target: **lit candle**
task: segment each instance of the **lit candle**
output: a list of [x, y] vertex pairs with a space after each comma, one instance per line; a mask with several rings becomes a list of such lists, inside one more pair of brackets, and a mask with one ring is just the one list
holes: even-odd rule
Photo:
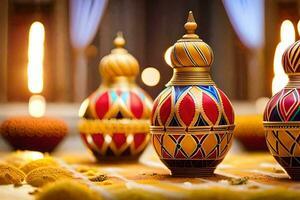
[[276, 48], [274, 58], [274, 77], [272, 83], [272, 92], [273, 96], [275, 94], [285, 87], [288, 81], [288, 77], [285, 73], [283, 69], [282, 62], [281, 63], [282, 56], [284, 52], [288, 46], [295, 42], [295, 30], [293, 25], [291, 21], [289, 20], [284, 20], [281, 25], [280, 39], [281, 39]]
[[35, 22], [30, 26], [29, 36], [28, 59], [28, 66], [27, 70], [28, 76], [28, 88], [31, 93], [36, 94], [30, 97], [28, 110], [30, 115], [34, 117], [41, 117], [45, 114], [46, 104], [45, 98], [41, 95], [36, 95], [43, 91], [43, 71], [44, 49], [44, 44], [45, 32], [44, 25], [39, 22]]
[[[23, 150], [30, 150], [44, 152], [52, 152], [57, 145], [58, 145], [68, 132], [67, 124], [61, 120], [44, 116], [46, 108], [46, 103], [45, 98], [40, 94], [43, 90], [43, 71], [44, 49], [45, 30], [43, 24], [39, 22], [34, 22], [31, 26], [29, 32], [28, 62], [27, 70], [28, 74], [28, 89], [33, 95], [29, 98], [28, 111], [31, 116], [20, 116], [12, 117], [4, 121], [1, 125], [2, 135], [6, 140], [14, 149]], [[40, 158], [44, 154], [36, 153], [32, 153], [29, 157], [36, 159]]]

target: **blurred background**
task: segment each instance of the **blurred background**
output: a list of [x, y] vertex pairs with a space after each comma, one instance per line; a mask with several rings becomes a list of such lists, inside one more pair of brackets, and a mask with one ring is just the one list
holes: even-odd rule
[[[237, 1], [231, 0], [224, 1], [218, 0], [113, 0], [102, 1], [94, 8], [77, 5], [76, 1], [60, 0], [0, 0], [0, 102], [27, 102], [31, 94], [28, 85], [27, 65], [28, 61], [29, 31], [30, 27], [35, 20], [42, 23], [45, 31], [43, 73], [43, 88], [41, 92], [48, 102], [81, 102], [84, 98], [98, 87], [101, 79], [98, 73], [98, 65], [101, 58], [110, 52], [113, 47], [113, 39], [118, 31], [123, 31], [126, 41], [126, 48], [139, 60], [141, 71], [148, 67], [154, 67], [160, 71], [160, 79], [156, 86], [147, 86], [138, 76], [138, 83], [154, 97], [161, 91], [172, 75], [172, 70], [164, 60], [165, 50], [184, 34], [183, 26], [186, 20], [188, 11], [192, 10], [198, 25], [197, 34], [211, 46], [215, 54], [215, 59], [212, 70], [213, 78], [220, 88], [233, 100], [253, 100], [262, 96], [270, 96], [273, 76], [273, 62], [276, 45], [280, 42], [280, 27], [283, 20], [288, 19], [294, 24], [296, 39], [300, 38], [296, 28], [299, 19], [300, 1], [296, 0]], [[247, 12], [235, 12], [239, 6]], [[94, 16], [88, 16], [84, 13], [94, 12]]]
[[110, 53], [113, 47], [113, 39], [118, 31], [122, 31], [126, 40], [126, 47], [133, 56], [139, 61], [141, 75], [136, 79], [139, 85], [155, 98], [172, 76], [172, 68], [168, 66], [164, 58], [166, 50], [178, 40], [185, 32], [183, 26], [186, 21], [189, 9], [193, 11], [195, 19], [198, 24], [197, 34], [213, 48], [215, 59], [212, 68], [212, 76], [216, 83], [228, 96], [232, 100], [237, 113], [254, 113], [253, 109], [259, 105], [258, 113], [261, 113], [268, 98], [286, 84], [287, 78], [282, 69], [281, 62], [281, 56], [285, 48], [299, 38], [300, 28], [300, 0], [119, 0], [0, 0], [0, 122], [10, 116], [31, 114], [36, 117], [43, 116], [46, 109], [46, 116], [54, 116], [65, 119], [73, 132], [76, 132], [77, 114], [80, 103], [90, 94], [97, 89], [101, 81], [98, 71], [98, 65], [102, 57]]

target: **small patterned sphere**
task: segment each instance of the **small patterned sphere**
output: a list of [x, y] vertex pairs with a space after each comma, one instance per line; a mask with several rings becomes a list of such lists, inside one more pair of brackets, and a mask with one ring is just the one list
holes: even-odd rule
[[300, 45], [300, 41], [297, 41], [288, 48], [287, 49], [284, 53], [282, 58], [282, 62], [284, 69], [287, 74], [299, 73], [300, 71], [300, 67], [299, 69], [300, 63], [300, 53], [299, 49]]

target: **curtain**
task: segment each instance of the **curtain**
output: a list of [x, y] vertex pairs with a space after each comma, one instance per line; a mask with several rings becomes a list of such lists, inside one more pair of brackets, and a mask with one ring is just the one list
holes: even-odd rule
[[265, 0], [223, 0], [223, 3], [228, 16], [231, 23], [240, 40], [249, 48], [253, 49], [260, 48], [264, 43], [264, 8]]
[[70, 0], [70, 28], [71, 46], [75, 49], [76, 53], [75, 68], [75, 79], [74, 77], [75, 85], [75, 100], [78, 101], [84, 100], [82, 99], [86, 97], [87, 85], [87, 59], [85, 54], [85, 50], [95, 37], [97, 31], [102, 17], [108, 0]]

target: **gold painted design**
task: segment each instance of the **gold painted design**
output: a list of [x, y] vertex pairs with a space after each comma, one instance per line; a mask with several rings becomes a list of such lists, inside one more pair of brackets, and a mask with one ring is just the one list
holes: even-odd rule
[[122, 32], [118, 32], [117, 36], [114, 41], [114, 44], [116, 48], [113, 49], [110, 54], [104, 57], [103, 58], [100, 63], [99, 68], [100, 73], [103, 78], [104, 76], [104, 78], [106, 82], [110, 82], [111, 79], [118, 76], [133, 77], [137, 76], [139, 72], [139, 65], [137, 60], [130, 54], [128, 52], [124, 47], [125, 45], [125, 40], [123, 36]]
[[293, 75], [289, 75], [289, 81], [285, 88], [285, 89], [289, 89], [300, 88], [300, 74], [295, 75], [294, 73]]
[[[155, 149], [160, 159], [169, 160], [184, 160], [188, 159], [197, 160], [220, 159], [223, 159], [230, 148], [232, 144], [232, 139], [233, 131], [232, 130], [228, 131], [220, 131], [222, 132], [215, 131], [211, 131], [209, 135], [206, 131], [199, 139], [197, 136], [202, 134], [187, 134], [177, 137], [180, 139], [176, 139], [174, 136], [178, 135], [177, 133], [169, 134], [162, 134], [152, 133], [152, 142]], [[162, 149], [169, 156], [167, 157], [162, 154]], [[201, 152], [202, 157], [194, 156]], [[185, 156], [183, 157], [179, 157], [178, 152]], [[228, 138], [229, 134], [231, 136]]]
[[122, 133], [128, 134], [135, 133], [141, 133], [143, 132], [148, 133], [149, 131], [149, 127], [150, 123], [149, 120], [139, 119], [107, 119], [101, 120], [97, 119], [89, 120], [85, 119], [81, 119], [79, 123], [79, 131], [84, 134], [89, 134], [106, 133], [104, 134]]
[[201, 40], [197, 34], [194, 33], [197, 27], [197, 24], [194, 19], [192, 12], [189, 12], [188, 20], [184, 26], [186, 30], [186, 34], [172, 46], [171, 54], [170, 55], [172, 66], [174, 69], [173, 77], [167, 85], [167, 86], [174, 85], [215, 85], [209, 74], [211, 65], [213, 61], [213, 53], [211, 49], [208, 44]]
[[212, 126], [196, 126], [182, 127], [166, 126], [168, 127], [160, 126], [150, 126], [150, 129], [151, 133], [156, 134], [212, 134], [216, 132], [233, 131], [235, 125], [216, 125]]

